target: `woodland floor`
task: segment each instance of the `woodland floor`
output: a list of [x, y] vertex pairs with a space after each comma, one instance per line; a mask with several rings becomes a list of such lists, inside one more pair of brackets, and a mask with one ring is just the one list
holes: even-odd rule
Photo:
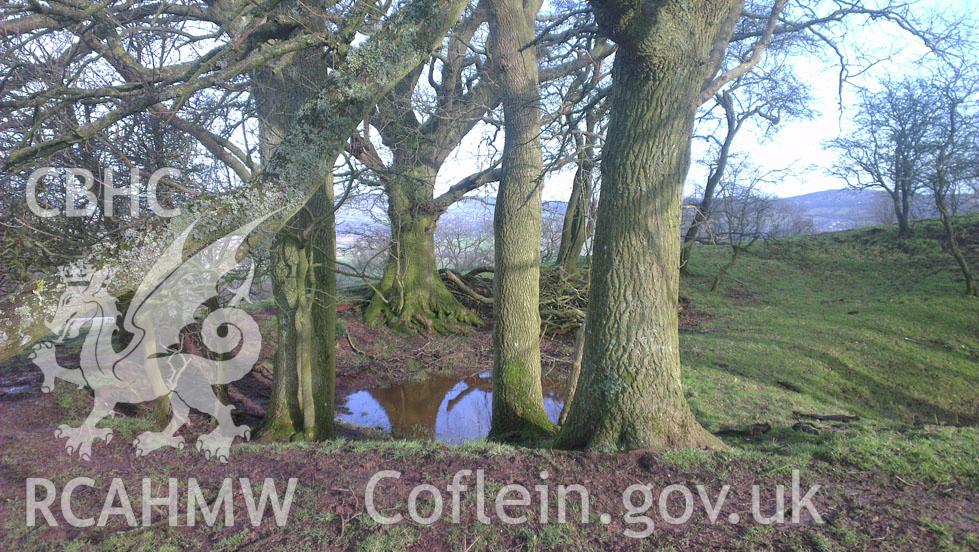
[[[477, 441], [456, 448], [429, 441], [396, 440], [378, 432], [343, 426], [341, 439], [321, 444], [244, 444], [233, 447], [230, 464], [213, 463], [192, 450], [158, 452], [137, 459], [129, 445], [137, 434], [154, 428], [145, 408], [133, 408], [105, 423], [116, 432], [111, 444], [97, 444], [89, 464], [68, 456], [53, 430], [63, 423], [76, 425], [92, 404], [87, 392], [60, 384], [51, 395], [40, 394], [40, 372], [19, 360], [0, 369], [0, 550], [462, 550], [962, 550], [979, 550], [979, 301], [962, 298], [954, 265], [935, 240], [936, 225], [920, 224], [915, 237], [895, 245], [891, 229], [880, 228], [820, 236], [757, 248], [741, 259], [716, 294], [706, 290], [727, 252], [720, 248], [697, 248], [690, 275], [684, 277], [681, 343], [687, 396], [701, 424], [724, 437], [730, 449], [712, 454], [691, 450], [660, 453], [599, 454], [518, 448]], [[158, 494], [169, 477], [179, 480], [182, 498], [188, 477], [214, 493], [224, 478], [275, 479], [280, 490], [291, 476], [299, 481], [288, 523], [280, 529], [269, 521], [254, 529], [242, 518], [234, 527], [169, 527], [158, 513], [151, 527], [129, 528], [118, 515], [105, 528], [25, 527], [25, 480], [47, 476], [60, 490], [69, 479], [88, 476], [96, 481], [95, 489], [81, 488], [73, 497], [76, 515], [97, 515], [112, 478], [122, 478], [139, 517], [141, 479], [150, 477]], [[363, 326], [354, 307], [344, 307], [338, 362], [338, 396], [368, 387], [422, 380], [436, 374], [466, 377], [492, 366], [491, 332], [489, 326], [456, 336], [406, 336]], [[364, 489], [372, 474], [383, 469], [402, 471], [402, 479], [384, 484], [378, 509], [393, 508], [407, 517], [406, 496], [420, 482], [442, 488], [447, 513], [451, 509], [446, 487], [459, 469], [484, 470], [492, 524], [478, 523], [472, 494], [463, 494], [461, 522], [422, 526], [410, 521], [383, 527], [364, 513]], [[717, 523], [710, 523], [696, 495], [693, 518], [683, 525], [668, 525], [653, 506], [654, 532], [642, 540], [622, 536], [628, 527], [620, 493], [634, 483], [652, 484], [655, 493], [671, 484], [704, 485], [713, 501], [723, 484], [731, 487]], [[574, 512], [567, 523], [504, 525], [492, 514], [494, 494], [505, 484], [540, 485], [542, 469], [550, 474], [547, 485], [583, 484], [591, 494], [589, 523], [581, 523]], [[814, 502], [825, 523], [817, 524], [805, 514], [799, 524], [763, 525], [751, 521], [751, 486], [762, 486], [762, 514], [775, 511], [774, 485], [790, 486], [792, 470], [801, 470], [802, 486], [821, 485]], [[229, 390], [241, 423], [257, 424], [270, 392], [267, 360]], [[570, 361], [572, 337], [545, 338], [544, 377], [563, 379]], [[979, 261], [979, 219], [972, 218], [962, 233], [973, 261]], [[845, 423], [805, 419], [800, 413], [853, 415], [859, 419]], [[181, 431], [190, 442], [210, 424], [201, 416]], [[269, 336], [275, 320], [267, 313], [259, 323]], [[767, 431], [744, 431], [754, 424], [768, 424]], [[683, 508], [671, 501], [673, 515]]]

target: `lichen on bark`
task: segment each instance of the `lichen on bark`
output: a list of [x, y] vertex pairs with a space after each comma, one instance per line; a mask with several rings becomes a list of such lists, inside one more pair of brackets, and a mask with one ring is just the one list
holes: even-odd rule
[[[309, 186], [309, 176], [328, 173], [353, 132], [371, 107], [405, 75], [428, 60], [431, 52], [458, 19], [467, 2], [463, 0], [414, 0], [403, 5], [383, 22], [369, 40], [349, 53], [344, 64], [331, 72], [329, 81], [315, 98], [306, 103], [263, 172], [243, 189], [227, 196], [205, 196], [182, 206], [182, 215], [171, 220], [170, 224], [128, 240], [123, 248], [116, 238], [97, 243], [90, 257], [98, 261], [96, 266], [116, 268], [116, 291], [135, 288], [155, 259], [153, 252], [163, 250], [191, 223], [197, 223], [189, 244], [190, 248], [212, 241], [249, 221], [273, 213], [245, 244], [245, 248], [267, 241], [306, 203], [316, 190], [316, 186]], [[44, 293], [28, 293], [4, 301], [3, 310], [16, 315], [0, 317], [0, 360], [7, 360], [47, 333], [43, 322], [58, 302], [63, 287], [52, 280]], [[18, 310], [14, 305], [32, 302]]]
[[272, 272], [275, 298], [278, 309], [279, 336], [273, 366], [273, 391], [267, 417], [258, 437], [265, 440], [321, 440], [337, 436], [333, 415], [335, 387], [336, 334], [335, 228], [333, 210], [332, 178], [328, 177], [321, 189], [306, 206], [278, 235], [273, 249]]

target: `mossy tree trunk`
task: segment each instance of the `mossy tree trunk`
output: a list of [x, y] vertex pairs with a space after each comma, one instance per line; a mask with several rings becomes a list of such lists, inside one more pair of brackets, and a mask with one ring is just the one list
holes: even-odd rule
[[679, 228], [682, 185], [688, 169], [695, 107], [712, 55], [729, 38], [731, 15], [742, 6], [736, 0], [648, 2], [641, 13], [619, 0], [592, 1], [601, 29], [619, 45], [614, 64], [609, 126], [602, 161], [602, 189], [597, 218], [581, 380], [556, 444], [559, 448], [618, 450], [722, 446], [719, 440], [700, 426], [685, 399], [680, 370], [677, 306], [678, 298], [680, 241]]
[[541, 3], [532, 1], [527, 6], [520, 0], [492, 0], [490, 24], [491, 42], [502, 89], [505, 132], [501, 179], [494, 214], [495, 245], [493, 405], [490, 438], [506, 441], [522, 441], [550, 435], [554, 430], [544, 408], [541, 378], [539, 292], [541, 217], [541, 192], [543, 166], [540, 142], [540, 116], [536, 51], [532, 43], [535, 36], [534, 23]]
[[[278, 340], [273, 362], [273, 390], [265, 421], [259, 433], [259, 439], [272, 441], [295, 440], [320, 440], [336, 436], [333, 414], [335, 379], [336, 304], [335, 299], [335, 230], [332, 175], [328, 172], [322, 178], [319, 189], [276, 235], [272, 250], [272, 274], [273, 294], [278, 310]], [[304, 51], [275, 66], [264, 67], [253, 75], [252, 86], [260, 121], [260, 152], [262, 160], [270, 159], [286, 135], [297, 114], [329, 79], [323, 55], [315, 51]]]
[[[466, 0], [408, 0], [372, 29], [371, 36], [332, 65], [328, 80], [302, 107], [270, 159], [263, 159], [262, 171], [242, 188], [227, 194], [205, 195], [181, 206], [182, 214], [143, 236], [143, 240], [170, 239], [193, 222], [198, 222], [189, 247], [197, 246], [225, 235], [241, 225], [263, 215], [269, 216], [243, 246], [245, 250], [276, 234], [307, 202], [323, 183], [315, 178], [329, 172], [357, 129], [383, 96], [413, 69], [430, 61], [432, 52], [458, 20], [467, 4]], [[30, 314], [0, 319], [0, 358], [6, 359], [20, 353], [27, 344], [2, 337], [21, 334], [36, 342], [48, 333], [42, 315]], [[133, 289], [140, 282], [133, 276], [149, 269], [152, 259], [134, 259], [130, 256], [108, 256], [103, 264], [126, 269], [116, 282], [119, 288]], [[25, 157], [34, 157], [38, 151], [60, 149], [66, 142], [56, 141], [25, 149], [7, 159], [6, 167], [19, 166]], [[56, 287], [50, 286], [38, 300], [46, 306], [55, 305], [58, 299]], [[267, 55], [252, 59], [255, 64], [276, 55], [277, 49], [273, 48]], [[196, 91], [197, 85], [192, 82], [175, 90]]]
[[[336, 241], [332, 170], [340, 151], [373, 106], [428, 61], [429, 52], [461, 14], [466, 2], [432, 2], [417, 2], [404, 5], [382, 30], [389, 40], [379, 39], [377, 34], [368, 41], [369, 51], [361, 47], [356, 65], [362, 70], [348, 90], [332, 88], [329, 75], [325, 84], [309, 80], [312, 75], [320, 75], [324, 65], [298, 63], [302, 58], [279, 70], [259, 72], [259, 77], [271, 85], [256, 99], [262, 122], [262, 160], [270, 159], [264, 180], [305, 184], [322, 173], [325, 183], [301, 187], [317, 190], [276, 235], [273, 265], [273, 288], [280, 311], [280, 346], [275, 358], [272, 402], [263, 432], [267, 440], [302, 438], [311, 440], [328, 438], [336, 434], [333, 416], [335, 385], [336, 297]], [[385, 69], [379, 80], [368, 77], [377, 64]], [[350, 98], [333, 103], [330, 94], [350, 94]], [[352, 123], [339, 135], [338, 121]]]
[[440, 52], [441, 65], [429, 74], [428, 83], [438, 81], [427, 118], [421, 121], [416, 114], [416, 88], [423, 73], [421, 66], [400, 81], [393, 91], [378, 103], [376, 112], [371, 115], [370, 122], [391, 154], [391, 162], [384, 162], [367, 139], [361, 139], [353, 149], [359, 160], [372, 170], [383, 183], [388, 205], [391, 239], [384, 275], [365, 314], [368, 322], [376, 324], [382, 322], [403, 331], [419, 329], [446, 333], [461, 325], [480, 324], [479, 317], [456, 300], [437, 275], [434, 238], [438, 218], [449, 206], [470, 191], [490, 181], [486, 179], [462, 179], [460, 189], [435, 197], [434, 193], [436, 176], [445, 161], [485, 114], [499, 103], [496, 83], [486, 69], [480, 69], [474, 83], [465, 68], [471, 59], [469, 47], [487, 15], [485, 7], [481, 5], [466, 14], [455, 24]]
[[[441, 281], [433, 276], [436, 270], [433, 237], [439, 214], [470, 191], [496, 179], [493, 167], [464, 178], [439, 197], [433, 197], [435, 175], [446, 160], [472, 130], [501, 102], [502, 92], [497, 74], [498, 67], [483, 50], [481, 30], [492, 14], [487, 2], [475, 2], [452, 28], [437, 55], [439, 63], [426, 72], [419, 67], [403, 79], [379, 104], [368, 120], [390, 152], [392, 161], [382, 160], [366, 137], [358, 136], [351, 150], [384, 183], [392, 229], [392, 244], [379, 291], [366, 313], [370, 323], [385, 322], [400, 329], [417, 328], [443, 331], [457, 325], [478, 323], [479, 319], [451, 296]], [[611, 49], [602, 44], [596, 46], [591, 56], [580, 56], [576, 62], [549, 64], [543, 73], [545, 79], [559, 79], [576, 72], [609, 54]], [[425, 109], [418, 109], [419, 79], [425, 98]]]
[[279, 312], [279, 341], [274, 359], [272, 399], [260, 438], [271, 440], [320, 440], [334, 437], [336, 433], [333, 415], [335, 389], [336, 329], [335, 227], [333, 209], [332, 178], [328, 178], [323, 187], [277, 236], [273, 249], [273, 263], [272, 272], [275, 298]]
[[460, 303], [449, 291], [437, 273], [434, 239], [437, 221], [442, 212], [433, 198], [436, 168], [418, 165], [402, 169], [397, 168], [384, 177], [388, 204], [388, 213], [392, 233], [384, 274], [365, 313], [366, 322], [374, 324], [384, 323], [402, 331], [409, 331], [416, 328], [448, 334], [459, 325], [480, 324], [479, 317]]

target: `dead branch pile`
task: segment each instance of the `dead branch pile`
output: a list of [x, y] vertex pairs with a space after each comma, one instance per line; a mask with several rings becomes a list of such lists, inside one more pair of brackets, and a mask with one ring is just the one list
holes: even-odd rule
[[540, 310], [542, 325], [542, 331], [547, 335], [564, 335], [572, 333], [584, 322], [587, 305], [588, 287], [589, 282], [586, 273], [582, 271], [570, 276], [557, 269], [548, 268], [541, 271], [540, 294]]
[[[542, 332], [547, 335], [566, 335], [575, 331], [584, 321], [587, 303], [588, 283], [586, 274], [582, 272], [569, 276], [554, 268], [545, 268], [541, 270], [540, 287], [540, 310], [542, 325]], [[464, 274], [460, 274], [447, 269], [441, 270], [440, 274], [450, 291], [466, 306], [487, 316], [491, 316], [493, 298], [492, 293], [492, 279], [485, 277], [492, 272], [491, 268], [483, 267]]]

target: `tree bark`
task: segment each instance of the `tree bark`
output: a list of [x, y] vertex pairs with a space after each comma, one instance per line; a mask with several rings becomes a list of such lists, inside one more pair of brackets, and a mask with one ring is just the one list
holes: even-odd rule
[[567, 390], [565, 394], [565, 403], [560, 414], [558, 424], [563, 425], [566, 423], [570, 404], [576, 394], [581, 372], [581, 368], [583, 360], [584, 348], [585, 324], [581, 325], [576, 333], [574, 353], [571, 372], [568, 377], [567, 384]]
[[895, 208], [895, 212], [898, 223], [900, 237], [909, 237], [911, 234], [909, 218], [910, 203], [908, 195], [899, 191], [893, 196]]
[[497, 440], [518, 441], [540, 438], [554, 433], [544, 408], [541, 378], [539, 292], [541, 217], [541, 192], [543, 166], [540, 142], [540, 113], [536, 51], [532, 44], [535, 37], [535, 19], [541, 3], [525, 6], [521, 0], [491, 0], [490, 31], [493, 51], [499, 72], [503, 98], [505, 136], [501, 177], [494, 214], [495, 246], [493, 407], [490, 437]]
[[417, 165], [410, 168], [394, 170], [392, 175], [385, 176], [389, 218], [392, 232], [385, 272], [365, 313], [365, 320], [370, 324], [384, 323], [402, 331], [409, 331], [417, 327], [448, 334], [460, 324], [478, 325], [482, 321], [476, 314], [465, 307], [451, 294], [437, 273], [434, 239], [437, 221], [441, 212], [434, 204], [434, 183], [437, 170]]
[[[357, 153], [366, 155], [360, 158], [384, 182], [391, 228], [391, 240], [384, 276], [365, 314], [370, 323], [384, 322], [400, 330], [416, 329], [450, 331], [461, 325], [480, 325], [481, 319], [455, 299], [435, 273], [437, 269], [434, 242], [435, 227], [440, 214], [454, 202], [462, 198], [470, 188], [457, 195], [434, 197], [435, 177], [442, 165], [465, 137], [499, 101], [496, 83], [488, 66], [478, 68], [475, 75], [469, 75], [465, 69], [473, 38], [487, 18], [485, 3], [479, 3], [454, 25], [439, 55], [442, 63], [429, 74], [430, 79], [440, 76], [427, 117], [421, 121], [415, 114], [417, 89], [423, 72], [420, 66], [402, 80], [379, 104], [369, 120], [391, 152], [392, 161], [388, 167], [369, 145]], [[478, 180], [483, 185], [491, 180]]]
[[[278, 341], [273, 363], [273, 390], [265, 421], [259, 433], [261, 439], [269, 441], [318, 440], [334, 437], [336, 433], [333, 416], [333, 390], [335, 386], [335, 233], [332, 174], [328, 171], [322, 178], [320, 188], [277, 234], [272, 249], [272, 275], [273, 293], [278, 309]], [[329, 80], [322, 55], [315, 51], [303, 51], [275, 66], [265, 67], [253, 74], [252, 87], [260, 122], [260, 154], [263, 162], [271, 158], [282, 142], [299, 111]]]
[[686, 402], [680, 371], [677, 305], [678, 301], [680, 241], [679, 228], [682, 185], [689, 166], [694, 111], [712, 50], [731, 33], [725, 23], [741, 3], [733, 0], [655, 2], [641, 13], [616, 0], [594, 0], [592, 4], [603, 31], [620, 45], [614, 63], [609, 127], [602, 162], [602, 189], [597, 218], [581, 380], [566, 422], [554, 443], [558, 448], [618, 450], [724, 446], [698, 424]]
[[267, 440], [321, 440], [337, 436], [334, 420], [336, 321], [335, 231], [333, 204], [332, 177], [327, 177], [323, 187], [277, 236], [273, 249], [273, 282], [275, 298], [279, 311], [279, 342], [274, 361], [272, 399], [265, 424], [259, 436]]
[[[243, 189], [227, 195], [205, 196], [181, 206], [182, 214], [165, 225], [139, 236], [138, 246], [121, 249], [113, 241], [105, 240], [96, 245], [108, 251], [100, 258], [102, 266], [117, 268], [115, 282], [117, 290], [134, 289], [156, 258], [140, 253], [169, 242], [192, 223], [197, 224], [188, 249], [219, 237], [248, 221], [264, 215], [269, 216], [242, 247], [246, 250], [277, 232], [298, 211], [318, 189], [323, 181], [311, 181], [310, 177], [328, 173], [353, 134], [373, 106], [415, 67], [428, 61], [431, 52], [457, 20], [467, 3], [461, 0], [411, 0], [403, 5], [383, 23], [367, 41], [351, 51], [347, 58], [330, 73], [329, 81], [314, 97], [305, 103], [270, 160], [264, 164], [262, 173]], [[43, 314], [57, 302], [63, 287], [51, 281], [43, 294], [20, 293], [0, 303], [5, 316], [0, 317], [0, 360], [6, 360], [49, 333]], [[15, 300], [31, 308], [14, 314]], [[8, 160], [8, 166], [16, 166], [16, 160]]]
[[936, 206], [939, 212], [945, 235], [945, 239], [950, 252], [957, 263], [965, 281], [965, 294], [968, 296], [979, 296], [969, 263], [962, 252], [955, 235], [955, 232], [951, 214], [945, 201], [941, 193], [936, 192], [935, 195]]
[[587, 135], [582, 138], [584, 149], [578, 153], [577, 169], [573, 180], [571, 194], [564, 217], [560, 244], [556, 264], [567, 275], [572, 275], [578, 272], [578, 262], [588, 235], [588, 227], [587, 220], [590, 209], [592, 191], [594, 164], [594, 149], [592, 138]]

